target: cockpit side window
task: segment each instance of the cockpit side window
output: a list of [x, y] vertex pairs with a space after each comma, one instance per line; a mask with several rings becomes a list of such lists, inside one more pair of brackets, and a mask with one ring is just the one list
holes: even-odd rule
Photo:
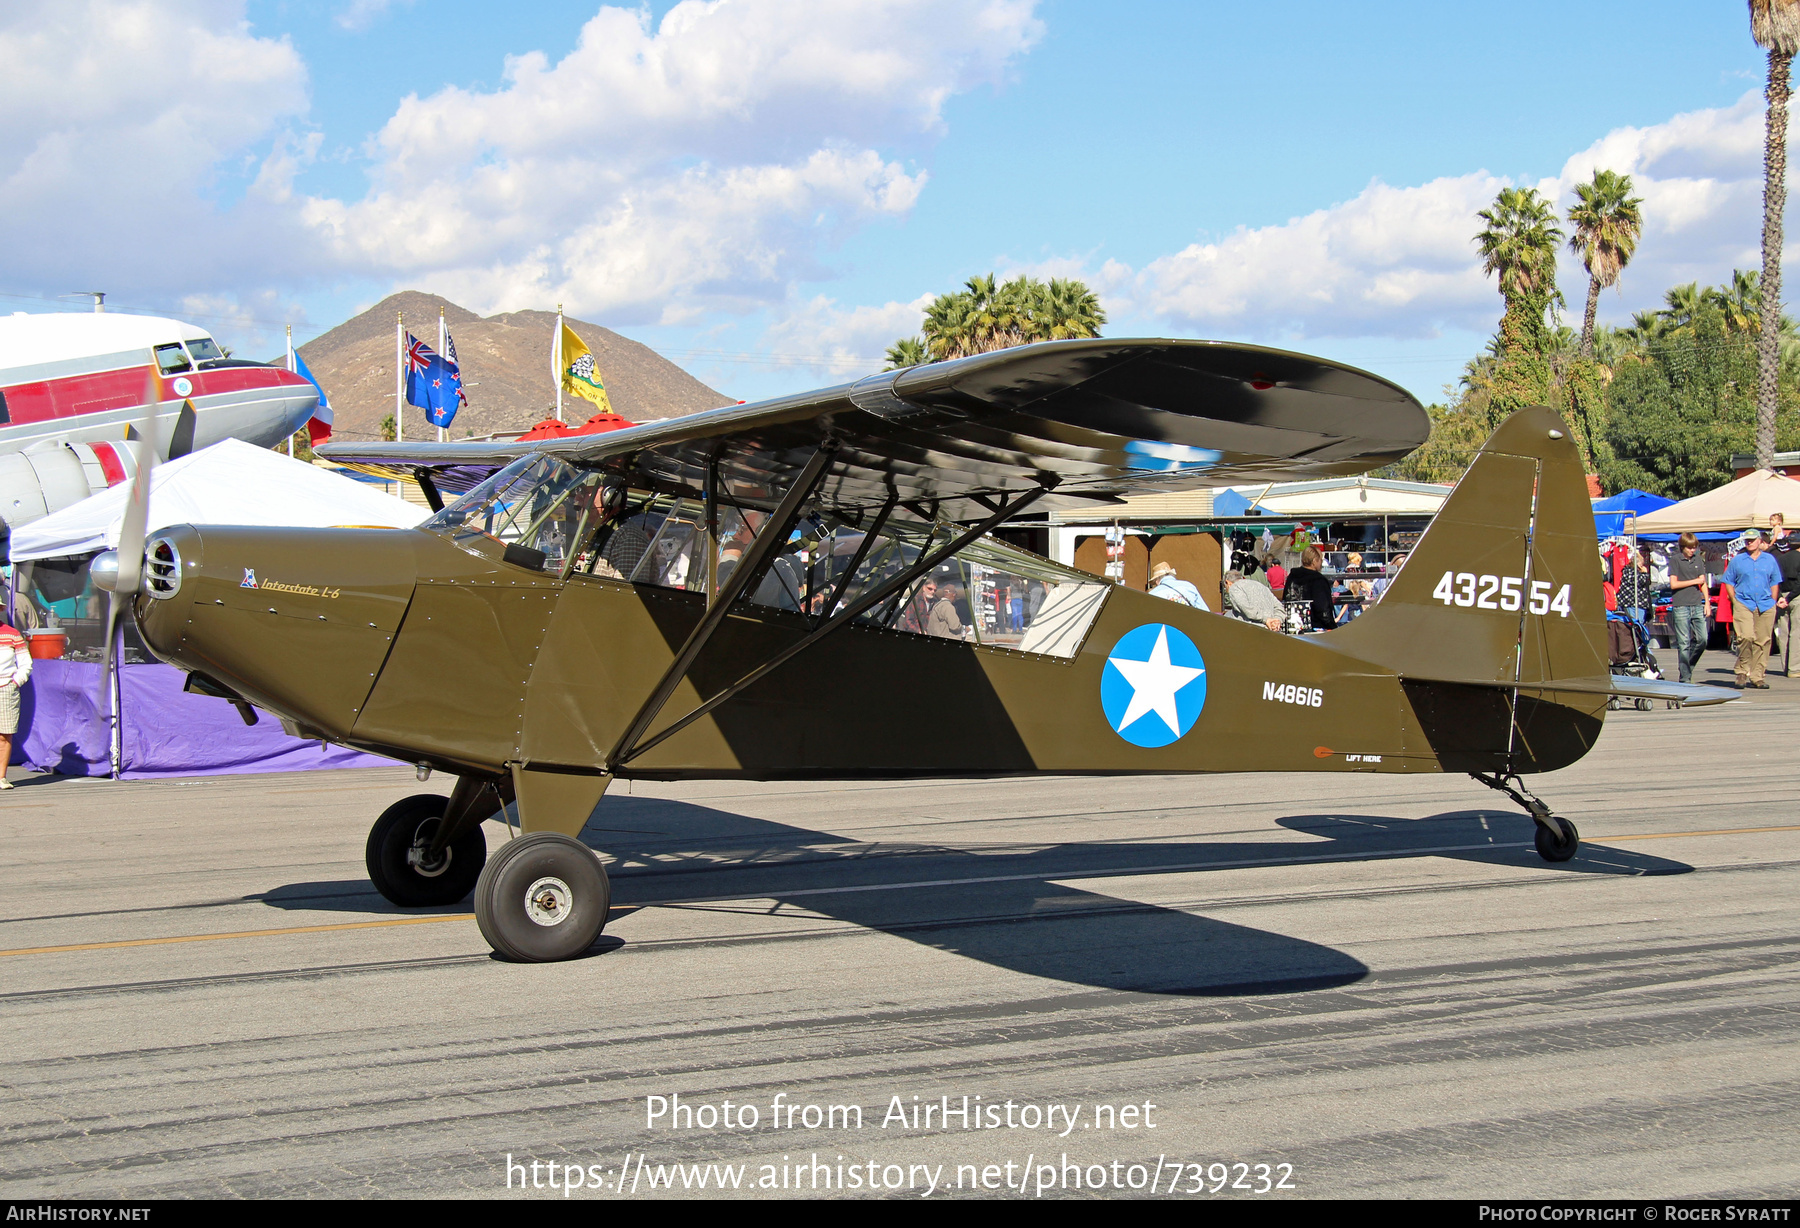
[[179, 343], [154, 346], [154, 351], [156, 362], [162, 374], [169, 375], [189, 371], [191, 366], [187, 353]]
[[202, 337], [197, 339], [188, 339], [185, 344], [192, 358], [197, 362], [221, 359], [227, 356], [211, 337]]

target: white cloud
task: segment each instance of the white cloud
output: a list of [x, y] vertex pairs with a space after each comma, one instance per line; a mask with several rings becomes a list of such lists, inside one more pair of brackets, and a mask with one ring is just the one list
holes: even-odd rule
[[[858, 227], [907, 214], [927, 181], [907, 160], [942, 136], [946, 100], [983, 83], [996, 83], [1041, 35], [1032, 0], [890, 0], [822, 5], [810, 0], [684, 0], [654, 24], [648, 11], [599, 6], [570, 53], [555, 64], [540, 52], [507, 59], [502, 84], [491, 92], [453, 87], [403, 100], [365, 147], [371, 186], [361, 197], [340, 199], [296, 190], [322, 139], [306, 128], [308, 71], [291, 44], [251, 33], [242, 0], [19, 0], [0, 8], [0, 109], [0, 207], [10, 226], [0, 280], [56, 290], [72, 280], [162, 303], [197, 293], [253, 305], [273, 286], [291, 291], [333, 280], [429, 286], [485, 311], [555, 303], [616, 323], [689, 320], [703, 314], [781, 308], [801, 281], [828, 277], [831, 250]], [[367, 24], [391, 5], [354, 0], [338, 11], [339, 24]]]
[[765, 330], [762, 341], [775, 364], [846, 378], [877, 372], [885, 363], [885, 352], [897, 339], [918, 334], [925, 310], [934, 296], [929, 292], [908, 303], [891, 301], [881, 306], [842, 307], [823, 295], [796, 306]]
[[[264, 277], [281, 270], [297, 219], [278, 202], [282, 182], [256, 177], [257, 159], [242, 160], [307, 106], [307, 72], [287, 41], [255, 37], [244, 27], [239, 0], [14, 0], [0, 8], [0, 109], [0, 210], [9, 230], [0, 271], [12, 283], [57, 290], [72, 279], [106, 288], [119, 298], [233, 284], [251, 267]], [[240, 180], [250, 181], [235, 205], [222, 207], [217, 200], [240, 190]]]
[[340, 28], [351, 31], [361, 31], [366, 29], [386, 13], [396, 2], [410, 5], [414, 0], [352, 0], [349, 4], [334, 17], [334, 21]]
[[336, 262], [439, 288], [484, 311], [564, 301], [570, 309], [621, 322], [677, 322], [708, 311], [741, 312], [784, 302], [796, 282], [826, 276], [825, 253], [851, 230], [910, 210], [926, 180], [882, 150], [924, 148], [942, 133], [942, 106], [951, 95], [999, 77], [1040, 35], [1031, 0], [898, 0], [866, 5], [685, 0], [653, 27], [647, 12], [604, 7], [584, 26], [575, 50], [555, 65], [539, 52], [508, 59], [503, 87], [489, 93], [450, 87], [427, 98], [408, 97], [371, 143], [373, 187], [361, 201], [311, 200], [303, 216], [328, 239]]
[[[1423, 338], [1453, 329], [1491, 330], [1502, 309], [1494, 281], [1482, 275], [1472, 239], [1480, 225], [1475, 216], [1509, 180], [1478, 171], [1406, 188], [1375, 182], [1354, 198], [1279, 225], [1240, 229], [1218, 240], [1196, 243], [1134, 271], [1112, 263], [1093, 277], [1113, 313], [1152, 317], [1188, 331], [1274, 341], [1356, 337]], [[1658, 303], [1669, 285], [1692, 280], [1724, 282], [1734, 267], [1759, 268], [1763, 119], [1760, 95], [1750, 92], [1732, 107], [1688, 113], [1649, 127], [1618, 129], [1567, 161], [1558, 176], [1532, 184], [1568, 209], [1575, 185], [1602, 167], [1631, 175], [1646, 219], [1641, 245], [1616, 294], [1603, 298], [1603, 314], [1618, 318]], [[1586, 290], [1587, 273], [1565, 250], [1558, 275], [1576, 322]]]

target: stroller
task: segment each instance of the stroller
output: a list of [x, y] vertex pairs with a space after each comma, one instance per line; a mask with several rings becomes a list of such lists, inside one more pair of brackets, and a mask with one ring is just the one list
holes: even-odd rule
[[[1648, 629], [1637, 621], [1609, 612], [1607, 624], [1611, 674], [1660, 681], [1663, 675], [1650, 646]], [[1608, 699], [1608, 710], [1620, 710], [1628, 701], [1639, 711], [1652, 711], [1653, 700], [1639, 697], [1629, 701], [1615, 695]], [[1678, 701], [1667, 701], [1670, 708], [1678, 707]]]

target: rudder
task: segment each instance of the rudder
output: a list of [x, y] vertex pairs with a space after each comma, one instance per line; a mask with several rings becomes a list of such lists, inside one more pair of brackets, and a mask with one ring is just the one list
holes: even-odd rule
[[1514, 683], [1524, 687], [1565, 679], [1604, 677], [1608, 673], [1597, 543], [1584, 470], [1566, 423], [1548, 408], [1531, 408], [1514, 413], [1490, 436], [1377, 606], [1327, 638], [1333, 646], [1387, 666], [1407, 678], [1492, 685]]

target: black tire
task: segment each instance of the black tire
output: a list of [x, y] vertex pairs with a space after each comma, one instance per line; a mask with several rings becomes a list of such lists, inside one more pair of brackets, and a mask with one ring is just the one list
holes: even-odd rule
[[435, 793], [407, 797], [386, 809], [371, 828], [366, 847], [366, 863], [372, 883], [385, 898], [402, 907], [423, 907], [453, 904], [465, 898], [477, 882], [487, 858], [486, 837], [479, 824], [453, 841], [435, 862], [419, 866], [408, 860], [411, 849], [428, 845], [442, 821], [449, 798]]
[[1652, 701], [1648, 698], [1641, 697], [1636, 699], [1635, 704], [1637, 710], [1647, 712], [1652, 710], [1653, 706]]
[[1557, 818], [1553, 820], [1565, 831], [1561, 838], [1551, 830], [1551, 825], [1540, 822], [1536, 825], [1535, 842], [1538, 853], [1544, 860], [1554, 863], [1566, 862], [1575, 856], [1581, 839], [1576, 825], [1565, 819]]
[[556, 833], [539, 832], [517, 838], [505, 844], [483, 870], [475, 891], [475, 914], [481, 934], [501, 957], [517, 962], [549, 962], [574, 958], [590, 949], [604, 928], [610, 907], [610, 882], [597, 856], [579, 841]]

